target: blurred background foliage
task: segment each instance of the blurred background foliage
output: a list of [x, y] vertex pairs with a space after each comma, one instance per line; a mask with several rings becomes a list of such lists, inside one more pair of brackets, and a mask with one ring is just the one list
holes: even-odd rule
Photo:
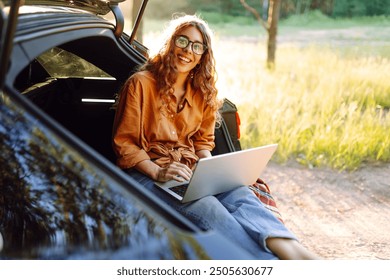
[[[390, 0], [299, 0], [283, 0], [281, 3], [281, 10], [280, 17], [283, 19], [293, 15], [302, 14], [317, 10], [330, 17], [345, 17], [390, 15]], [[156, 19], [170, 17], [173, 11], [183, 11], [187, 13], [200, 13], [209, 15], [216, 14], [220, 16], [217, 18], [207, 18], [208, 21], [218, 20], [219, 21], [239, 16], [252, 18], [252, 16], [241, 4], [239, 0], [216, 0], [212, 1], [206, 0], [183, 0], [179, 1], [173, 0], [150, 0], [148, 6], [148, 11], [147, 16]], [[257, 9], [262, 14], [265, 0], [246, 0], [249, 5]]]

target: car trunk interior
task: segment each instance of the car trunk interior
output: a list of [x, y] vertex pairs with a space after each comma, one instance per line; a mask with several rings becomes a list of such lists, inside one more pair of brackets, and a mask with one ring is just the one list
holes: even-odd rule
[[[114, 102], [121, 87], [127, 78], [135, 70], [137, 63], [124, 54], [114, 58], [110, 53], [115, 53], [106, 48], [104, 52], [96, 53], [108, 46], [102, 46], [102, 41], [98, 42], [97, 38], [90, 38], [87, 43], [85, 38], [59, 47], [86, 60], [108, 73], [108, 77], [52, 77], [37, 59], [33, 60], [17, 77], [15, 81], [15, 87], [45, 112], [74, 134], [112, 162], [114, 162], [115, 158], [111, 144], [112, 126], [115, 113]], [[99, 48], [88, 49], [82, 46], [89, 46], [99, 43]], [[109, 41], [104, 41], [109, 47]]]
[[39, 86], [23, 93], [49, 115], [70, 131], [110, 160], [113, 161], [114, 157], [111, 147], [111, 136], [112, 124], [115, 113], [112, 103], [93, 102], [88, 102], [82, 101], [88, 98], [96, 98], [97, 93], [111, 93], [111, 100], [113, 100], [118, 87], [116, 80], [101, 80], [68, 78], [58, 78], [46, 81]]

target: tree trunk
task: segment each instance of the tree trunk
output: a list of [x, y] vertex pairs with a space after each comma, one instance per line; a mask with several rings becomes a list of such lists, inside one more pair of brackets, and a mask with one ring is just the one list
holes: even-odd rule
[[275, 66], [276, 43], [278, 25], [280, 9], [280, 0], [270, 0], [269, 6], [268, 17], [268, 28], [269, 26], [268, 33], [267, 54], [267, 68], [272, 70]]
[[257, 11], [257, 10], [247, 4], [245, 0], [239, 0], [244, 7], [246, 9], [253, 14], [259, 23], [266, 29], [268, 34], [267, 51], [267, 60], [266, 65], [268, 69], [274, 69], [275, 65], [276, 41], [279, 16], [281, 3], [281, 0], [267, 0], [268, 6], [268, 19], [266, 23]]

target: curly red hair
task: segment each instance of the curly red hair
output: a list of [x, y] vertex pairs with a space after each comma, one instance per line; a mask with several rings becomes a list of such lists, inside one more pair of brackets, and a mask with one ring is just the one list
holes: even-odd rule
[[166, 31], [166, 40], [159, 52], [148, 59], [147, 63], [143, 65], [142, 70], [147, 70], [154, 74], [157, 82], [157, 88], [163, 99], [169, 105], [170, 96], [174, 91], [173, 86], [177, 77], [177, 71], [174, 64], [174, 56], [173, 51], [175, 46], [174, 41], [175, 36], [179, 34], [185, 28], [192, 26], [198, 29], [202, 35], [204, 44], [208, 47], [202, 55], [201, 59], [197, 67], [192, 70], [188, 78], [188, 82], [190, 82], [193, 89], [198, 90], [204, 95], [208, 105], [217, 110], [219, 106], [217, 98], [216, 77], [215, 61], [211, 41], [212, 33], [207, 23], [196, 15], [185, 15], [173, 19], [168, 27]]

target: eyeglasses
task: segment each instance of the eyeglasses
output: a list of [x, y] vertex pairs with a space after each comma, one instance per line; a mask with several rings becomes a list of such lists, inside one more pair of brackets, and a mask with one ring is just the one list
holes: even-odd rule
[[192, 46], [191, 44], [192, 51], [196, 54], [201, 55], [206, 51], [207, 47], [206, 45], [199, 42], [196, 42], [190, 41], [188, 37], [183, 35], [180, 35], [175, 38], [175, 45], [180, 48], [183, 49], [187, 48], [187, 47], [191, 42]]

